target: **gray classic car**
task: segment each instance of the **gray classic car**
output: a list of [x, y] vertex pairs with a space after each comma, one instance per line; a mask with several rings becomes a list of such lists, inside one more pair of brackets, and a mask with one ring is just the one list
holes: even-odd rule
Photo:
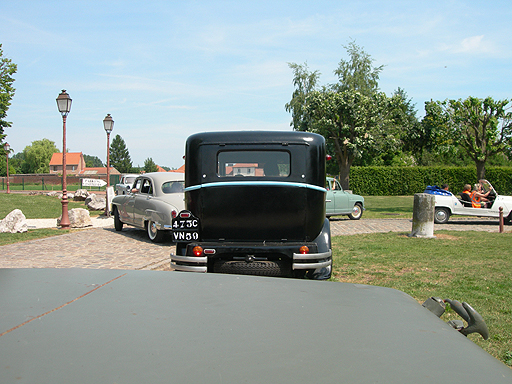
[[112, 214], [114, 217], [114, 223], [116, 231], [121, 231], [125, 223], [146, 230], [151, 241], [155, 242], [159, 242], [163, 241], [167, 233], [172, 230], [172, 220], [180, 211], [184, 209], [184, 195], [183, 191], [184, 183], [184, 174], [172, 172], [155, 172], [138, 176], [135, 180], [128, 194], [116, 196], [112, 202]]
[[115, 185], [115, 193], [116, 195], [120, 195], [129, 194], [134, 181], [140, 175], [136, 174], [122, 174], [118, 184]]
[[326, 216], [329, 217], [339, 215], [348, 215], [349, 218], [353, 220], [357, 220], [361, 218], [364, 210], [364, 197], [344, 191], [339, 182], [333, 178], [327, 177], [326, 185], [327, 189], [326, 198]]
[[32, 269], [0, 269], [0, 307], [2, 311], [0, 318], [0, 382], [5, 383], [223, 383], [335, 383], [424, 384], [439, 383], [462, 384], [474, 383], [511, 384], [512, 370], [465, 337], [465, 331], [458, 331], [403, 292], [383, 287], [356, 284], [220, 274], [198, 274], [162, 271], [95, 269]]

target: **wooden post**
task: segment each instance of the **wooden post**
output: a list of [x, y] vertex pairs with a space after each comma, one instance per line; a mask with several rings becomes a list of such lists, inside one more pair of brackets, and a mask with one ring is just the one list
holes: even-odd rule
[[503, 209], [503, 207], [500, 206], [499, 209], [499, 233], [503, 233], [504, 229]]

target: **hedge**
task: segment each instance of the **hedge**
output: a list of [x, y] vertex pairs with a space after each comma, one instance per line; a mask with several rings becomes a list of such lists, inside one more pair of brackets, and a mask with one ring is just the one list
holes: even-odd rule
[[[367, 167], [359, 167], [353, 166], [350, 171], [350, 188], [355, 194], [384, 196], [395, 195], [412, 195], [423, 192], [427, 185], [437, 185], [448, 184], [453, 194], [462, 192], [464, 184], [473, 184], [477, 182], [476, 167], [389, 167], [385, 166]], [[486, 172], [486, 177], [500, 195], [512, 195], [512, 167], [487, 167]]]

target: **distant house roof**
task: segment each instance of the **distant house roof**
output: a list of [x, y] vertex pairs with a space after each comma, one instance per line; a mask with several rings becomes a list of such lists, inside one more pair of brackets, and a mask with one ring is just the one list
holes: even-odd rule
[[157, 166], [158, 169], [157, 172], [167, 172], [165, 169], [158, 165]]
[[[107, 167], [87, 167], [82, 170], [79, 174], [84, 175], [107, 174]], [[116, 169], [114, 167], [110, 167], [110, 169], [109, 173], [112, 174], [120, 174], [120, 172]]]
[[254, 168], [258, 167], [258, 163], [237, 163], [233, 165], [233, 167], [248, 168]]
[[168, 172], [172, 172], [183, 173], [185, 172], [185, 165], [182, 165], [181, 167], [175, 170], [171, 170]]
[[[82, 152], [75, 153], [67, 152], [66, 155], [66, 164], [69, 165], [79, 165], [81, 160], [81, 158], [83, 158]], [[63, 154], [59, 152], [53, 154], [49, 165], [51, 166], [62, 165], [63, 163]]]

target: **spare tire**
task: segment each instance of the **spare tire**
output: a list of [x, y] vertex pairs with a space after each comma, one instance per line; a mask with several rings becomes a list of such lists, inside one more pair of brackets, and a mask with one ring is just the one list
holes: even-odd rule
[[291, 272], [291, 268], [290, 264], [283, 261], [227, 261], [219, 260], [214, 263], [213, 270], [214, 273], [236, 274], [247, 275], [270, 276], [289, 276]]

